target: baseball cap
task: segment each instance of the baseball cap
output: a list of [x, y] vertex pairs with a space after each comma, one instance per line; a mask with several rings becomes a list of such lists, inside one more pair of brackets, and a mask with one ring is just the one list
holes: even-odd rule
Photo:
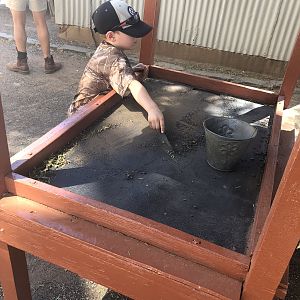
[[120, 31], [130, 36], [138, 38], [142, 37], [148, 34], [152, 29], [152, 27], [140, 20], [139, 13], [137, 12], [130, 6], [126, 2], [119, 0], [111, 0], [106, 2], [105, 2], [98, 7], [93, 14], [92, 17], [95, 27], [95, 31], [101, 34], [105, 34], [109, 31]]

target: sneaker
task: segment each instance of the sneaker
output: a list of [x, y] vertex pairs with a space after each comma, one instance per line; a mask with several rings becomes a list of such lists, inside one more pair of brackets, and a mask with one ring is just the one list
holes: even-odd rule
[[6, 65], [7, 69], [11, 71], [16, 72], [23, 74], [29, 74], [29, 67], [27, 62], [27, 58], [22, 58], [24, 59], [17, 59], [17, 62], [15, 63], [9, 63]]
[[50, 74], [55, 72], [61, 69], [62, 68], [62, 64], [60, 63], [55, 63], [52, 55], [49, 57], [45, 58], [45, 72], [46, 74]]

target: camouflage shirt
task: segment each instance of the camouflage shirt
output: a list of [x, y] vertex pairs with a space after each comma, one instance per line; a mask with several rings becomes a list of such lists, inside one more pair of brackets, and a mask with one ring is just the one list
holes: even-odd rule
[[99, 46], [85, 68], [79, 84], [78, 90], [71, 105], [70, 106], [68, 112], [70, 114], [74, 113], [78, 108], [92, 100], [95, 97], [100, 94], [104, 95], [113, 89], [122, 97], [124, 96], [130, 84], [136, 77], [127, 57], [123, 51], [108, 43], [103, 40]]

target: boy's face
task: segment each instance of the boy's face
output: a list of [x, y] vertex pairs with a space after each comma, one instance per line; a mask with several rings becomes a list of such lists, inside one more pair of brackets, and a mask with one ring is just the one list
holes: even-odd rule
[[133, 49], [137, 42], [137, 38], [135, 38], [125, 34], [125, 33], [118, 31], [114, 32], [109, 32], [106, 36], [107, 41], [111, 43], [113, 45], [119, 48], [124, 50], [128, 50]]

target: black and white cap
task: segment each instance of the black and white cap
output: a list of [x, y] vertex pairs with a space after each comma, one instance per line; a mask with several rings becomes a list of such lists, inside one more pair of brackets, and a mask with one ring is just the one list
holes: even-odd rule
[[139, 13], [137, 12], [130, 6], [126, 2], [119, 0], [111, 0], [106, 2], [105, 2], [98, 7], [93, 14], [92, 17], [95, 27], [95, 31], [101, 34], [105, 34], [109, 31], [120, 31], [130, 36], [138, 38], [142, 37], [148, 34], [152, 29], [152, 27], [140, 20]]

